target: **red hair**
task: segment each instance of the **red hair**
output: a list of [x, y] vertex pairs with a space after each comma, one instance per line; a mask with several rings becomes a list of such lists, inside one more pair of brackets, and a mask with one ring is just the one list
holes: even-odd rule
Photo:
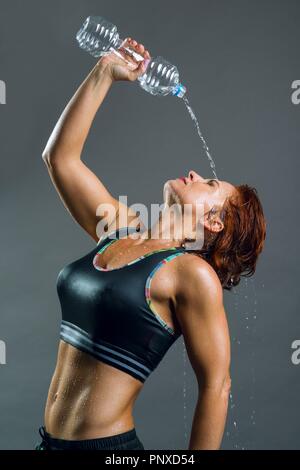
[[216, 235], [213, 242], [205, 249], [207, 260], [215, 270], [219, 278], [223, 288], [229, 290], [234, 286], [238, 285], [242, 276], [249, 277], [253, 275], [255, 271], [257, 260], [263, 248], [266, 235], [266, 224], [262, 206], [257, 194], [257, 190], [245, 184], [244, 185], [234, 186], [236, 190], [234, 196], [227, 198], [221, 211], [221, 217], [224, 224], [223, 230]]

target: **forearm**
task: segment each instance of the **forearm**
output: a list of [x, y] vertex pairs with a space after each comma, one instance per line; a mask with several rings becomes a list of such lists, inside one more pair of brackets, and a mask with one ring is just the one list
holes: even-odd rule
[[50, 158], [52, 164], [57, 161], [62, 161], [65, 159], [79, 159], [95, 115], [102, 103], [112, 84], [112, 80], [109, 74], [105, 70], [105, 66], [102, 65], [100, 60], [91, 71], [83, 82], [79, 87], [63, 111], [51, 134], [43, 153], [43, 157]]
[[218, 450], [221, 444], [225, 426], [228, 406], [228, 392], [209, 389], [203, 390], [197, 401], [195, 409], [189, 446], [189, 450]]

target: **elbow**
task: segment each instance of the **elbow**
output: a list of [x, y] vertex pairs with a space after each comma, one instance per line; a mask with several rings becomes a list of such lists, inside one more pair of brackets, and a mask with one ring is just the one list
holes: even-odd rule
[[231, 378], [229, 374], [225, 374], [224, 376], [223, 374], [219, 376], [209, 380], [203, 380], [199, 381], [199, 387], [201, 390], [202, 395], [204, 392], [211, 393], [224, 399], [224, 400], [228, 400], [231, 390]]
[[50, 157], [49, 153], [44, 151], [42, 154], [42, 159], [48, 168], [49, 166], [50, 168]]
[[54, 170], [58, 167], [60, 167], [71, 162], [76, 162], [80, 160], [80, 155], [79, 153], [75, 153], [65, 152], [56, 149], [50, 150], [45, 149], [42, 154], [42, 158], [46, 165], [49, 170]]
[[224, 398], [228, 399], [231, 391], [231, 378], [229, 375], [225, 377], [222, 383], [222, 386], [221, 391], [223, 397], [224, 395]]
[[[44, 162], [49, 170], [53, 170], [54, 169], [56, 165], [58, 160], [57, 155], [53, 152], [52, 152], [45, 150], [44, 151], [42, 154], [42, 158]], [[62, 160], [61, 157], [59, 160]]]
[[49, 143], [48, 141], [42, 153], [42, 159], [48, 168], [49, 166], [50, 168], [51, 161], [53, 161], [53, 146], [50, 146]]

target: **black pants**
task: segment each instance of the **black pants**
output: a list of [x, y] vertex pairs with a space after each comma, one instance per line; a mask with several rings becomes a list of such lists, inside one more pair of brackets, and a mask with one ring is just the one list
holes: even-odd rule
[[53, 438], [47, 433], [44, 426], [39, 428], [39, 432], [42, 439], [40, 443], [36, 445], [35, 450], [143, 450], [144, 448], [136, 433], [135, 427], [129, 431], [117, 435], [85, 440], [68, 440]]

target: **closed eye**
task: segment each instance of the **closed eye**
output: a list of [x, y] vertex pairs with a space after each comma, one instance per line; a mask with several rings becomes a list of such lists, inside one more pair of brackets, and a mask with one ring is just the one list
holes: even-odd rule
[[212, 186], [214, 186], [215, 182], [217, 185], [218, 183], [216, 179], [212, 179], [210, 180], [206, 183]]

